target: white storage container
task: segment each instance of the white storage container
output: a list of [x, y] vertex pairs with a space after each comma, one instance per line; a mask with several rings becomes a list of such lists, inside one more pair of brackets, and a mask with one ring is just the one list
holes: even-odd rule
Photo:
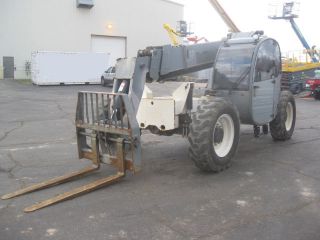
[[104, 53], [80, 52], [55, 52], [39, 51], [32, 54], [32, 70], [31, 75], [33, 83], [39, 85], [51, 85], [74, 84], [98, 84], [103, 73], [109, 66], [109, 60], [110, 54]]

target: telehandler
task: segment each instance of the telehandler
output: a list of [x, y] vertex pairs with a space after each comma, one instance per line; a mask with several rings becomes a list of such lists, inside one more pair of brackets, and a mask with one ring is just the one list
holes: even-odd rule
[[[240, 136], [240, 123], [253, 125], [257, 128], [263, 125], [265, 134], [269, 128], [273, 139], [282, 141], [290, 139], [294, 131], [296, 115], [295, 100], [290, 92], [281, 90], [281, 54], [277, 41], [264, 35], [262, 31], [231, 33], [221, 41], [189, 45], [148, 47], [139, 51], [136, 58], [121, 59], [117, 62], [115, 82], [112, 93], [100, 92], [79, 92], [75, 119], [79, 157], [92, 160], [92, 165], [80, 171], [46, 181], [3, 196], [2, 199], [6, 199], [65, 182], [90, 172], [98, 170], [101, 163], [108, 163], [116, 168], [115, 174], [88, 184], [26, 208], [27, 213], [99, 188], [123, 178], [128, 170], [134, 173], [141, 169], [141, 129], [149, 129], [153, 134], [165, 135], [180, 134], [188, 138], [190, 143], [189, 156], [199, 169], [208, 172], [219, 172], [228, 168], [237, 149]], [[209, 68], [213, 69], [212, 77], [204, 90], [196, 93], [193, 82], [178, 81], [175, 77]], [[156, 97], [149, 87], [145, 86], [146, 82], [154, 84], [159, 84], [173, 78], [175, 79], [175, 85], [179, 85], [176, 89], [172, 89], [169, 96]]]

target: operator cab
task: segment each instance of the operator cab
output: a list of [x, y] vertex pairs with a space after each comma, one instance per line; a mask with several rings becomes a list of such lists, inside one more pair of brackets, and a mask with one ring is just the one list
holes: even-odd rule
[[214, 67], [212, 82], [208, 85], [216, 91], [216, 95], [229, 98], [237, 108], [240, 114], [241, 123], [250, 124], [262, 125], [269, 122], [275, 117], [277, 109], [277, 104], [279, 99], [281, 72], [281, 58], [279, 44], [273, 39], [264, 37], [255, 33], [248, 33], [248, 35], [236, 35], [225, 41], [220, 48], [218, 52]]

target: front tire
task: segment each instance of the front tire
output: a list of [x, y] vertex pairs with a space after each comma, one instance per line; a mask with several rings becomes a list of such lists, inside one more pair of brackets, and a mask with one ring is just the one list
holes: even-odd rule
[[282, 91], [280, 95], [280, 98], [277, 107], [277, 114], [274, 120], [270, 122], [270, 131], [272, 138], [276, 141], [284, 141], [290, 139], [293, 133], [295, 125], [296, 117], [296, 107], [295, 100], [291, 92], [287, 91]]
[[190, 157], [198, 168], [207, 172], [219, 172], [228, 168], [231, 164], [231, 160], [237, 150], [240, 132], [240, 124], [238, 112], [232, 103], [222, 98], [216, 98], [208, 97], [201, 102], [201, 103], [198, 107], [197, 112], [193, 114], [192, 121], [188, 138], [190, 143], [189, 154]]

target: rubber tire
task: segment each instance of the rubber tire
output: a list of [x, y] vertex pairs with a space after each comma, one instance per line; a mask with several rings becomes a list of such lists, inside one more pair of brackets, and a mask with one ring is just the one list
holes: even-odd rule
[[112, 83], [106, 84], [109, 86], [107, 87], [113, 88], [114, 80], [116, 78], [113, 78], [111, 82]]
[[[271, 136], [272, 136], [273, 140], [278, 141], [284, 141], [290, 139], [293, 133], [295, 127], [296, 115], [296, 107], [295, 100], [291, 92], [287, 91], [281, 91], [280, 96], [280, 98], [277, 107], [277, 114], [274, 120], [269, 123]], [[293, 118], [292, 125], [289, 131], [287, 131], [285, 126], [285, 122], [287, 118], [286, 108], [289, 101], [292, 105], [293, 109]]]
[[[205, 97], [202, 101], [197, 110], [192, 116], [192, 122], [190, 125], [190, 131], [188, 138], [190, 144], [189, 151], [189, 156], [200, 170], [207, 172], [220, 172], [230, 167], [232, 158], [237, 151], [240, 133], [240, 124], [238, 112], [231, 102], [227, 101], [226, 99], [213, 97]], [[234, 126], [234, 137], [232, 146], [228, 154], [223, 157], [219, 157], [215, 152], [213, 145], [213, 131], [218, 119], [223, 114], [228, 114], [232, 118]]]
[[101, 84], [104, 88], [106, 86], [104, 78], [105, 77], [101, 77]]
[[269, 132], [269, 128], [268, 124], [265, 124], [262, 126], [262, 130], [263, 134], [267, 135]]
[[320, 100], [320, 87], [317, 87], [314, 91], [314, 99], [316, 100]]
[[254, 125], [253, 128], [254, 136], [255, 138], [259, 138], [261, 133], [261, 127], [256, 125]]

